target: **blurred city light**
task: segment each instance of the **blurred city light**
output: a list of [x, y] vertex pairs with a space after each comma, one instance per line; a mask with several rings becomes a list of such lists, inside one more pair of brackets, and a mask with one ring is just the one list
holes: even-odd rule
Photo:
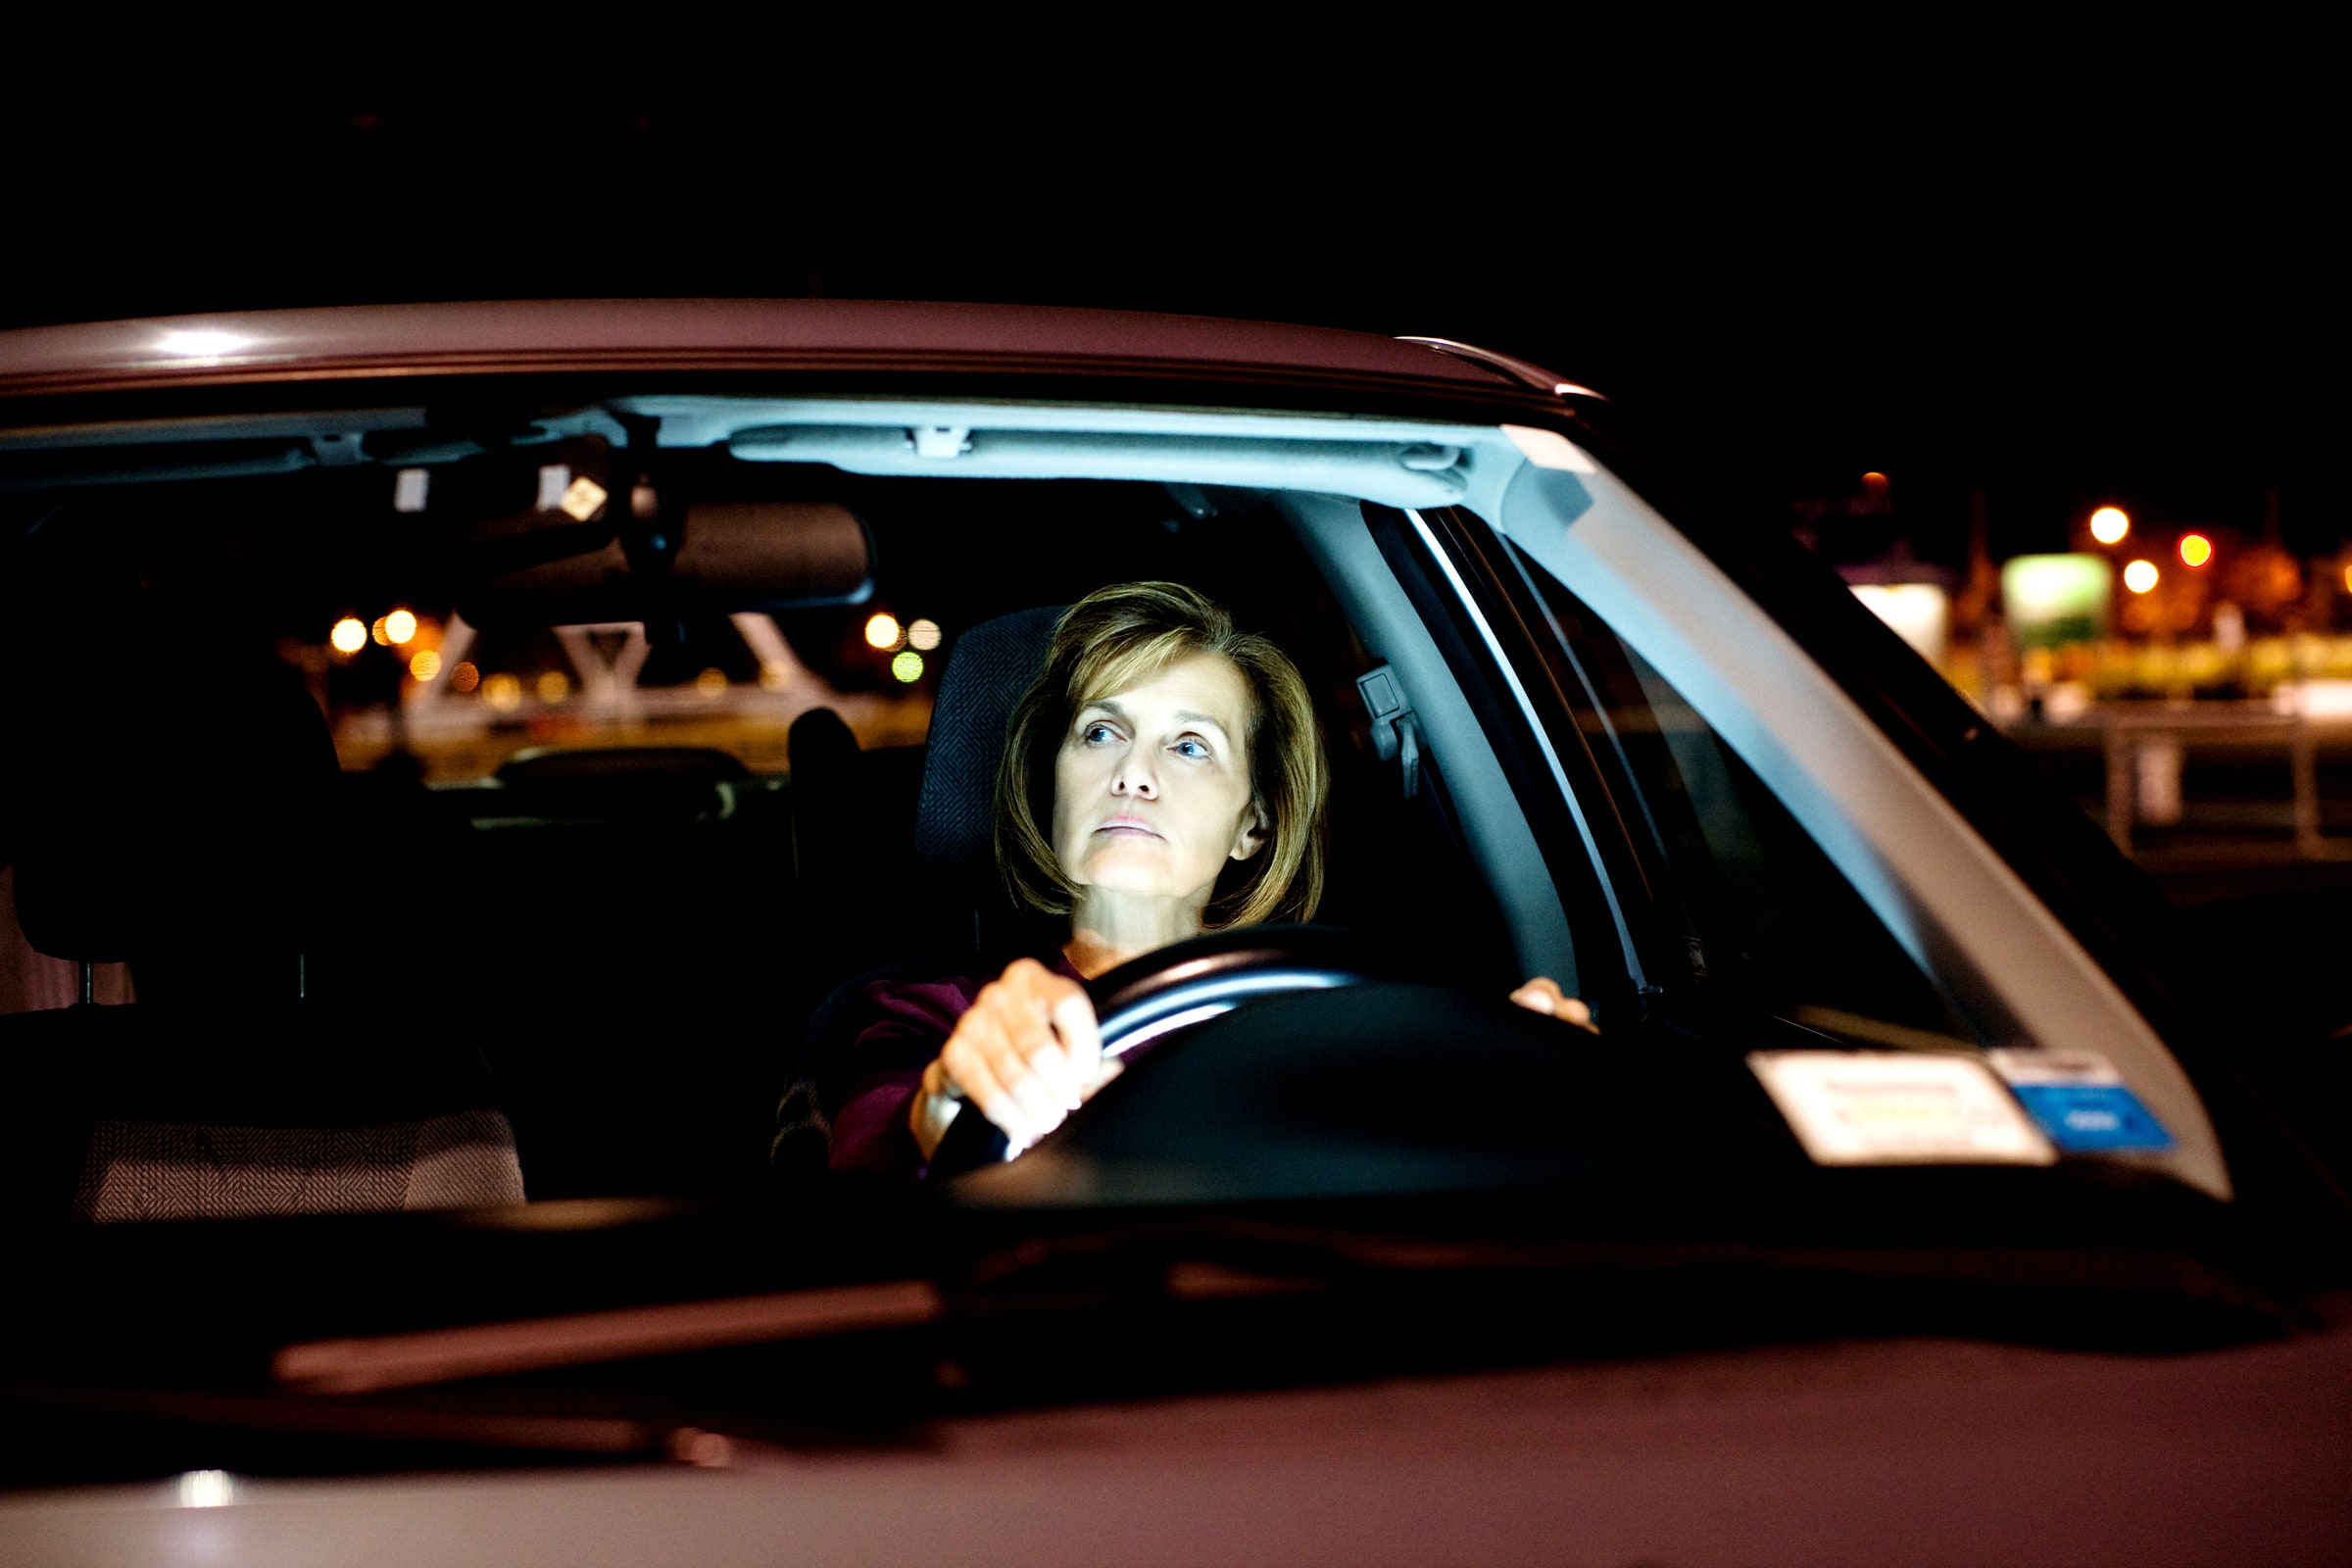
[[523, 692], [519, 679], [512, 674], [501, 672], [489, 676], [480, 683], [481, 696], [492, 708], [501, 711], [511, 711], [519, 706]]
[[413, 612], [405, 609], [396, 609], [383, 619], [384, 630], [390, 644], [404, 646], [414, 639], [417, 630], [417, 619]]
[[609, 497], [605, 488], [589, 477], [581, 475], [571, 479], [559, 500], [556, 509], [581, 522], [591, 521], [603, 509]]
[[1941, 586], [1926, 583], [1887, 584], [1857, 584], [1851, 588], [1856, 597], [1902, 639], [1931, 662], [1940, 662], [1946, 655], [1949, 623], [1949, 596]]
[[1875, 469], [1864, 473], [1861, 477], [1861, 483], [1864, 489], [1874, 496], [1881, 495], [1888, 488], [1889, 480], [1886, 473]]
[[480, 683], [480, 675], [477, 667], [469, 662], [460, 662], [451, 672], [451, 683], [454, 689], [461, 693], [473, 692]]
[[2094, 640], [2104, 635], [2112, 590], [2112, 566], [2104, 557], [2087, 554], [2019, 556], [2001, 567], [2002, 600], [2013, 634], [2022, 648], [2047, 648]]
[[2181, 538], [2179, 545], [2179, 553], [2183, 564], [2191, 567], [2201, 567], [2213, 558], [2213, 547], [2211, 541], [2201, 534], [2189, 533]]
[[541, 673], [535, 681], [535, 692], [541, 702], [550, 705], [562, 704], [569, 695], [570, 685], [568, 677], [559, 670], [548, 670]]
[[2130, 518], [2123, 509], [2112, 506], [2102, 506], [2090, 514], [2089, 524], [2092, 535], [2100, 544], [2113, 545], [2122, 541], [2130, 532]]
[[918, 618], [910, 623], [906, 632], [908, 647], [920, 652], [931, 652], [939, 646], [942, 639], [942, 630], [936, 622], [927, 618]]
[[378, 616], [369, 627], [369, 636], [379, 646], [390, 647], [391, 641], [387, 625], [387, 617]]
[[891, 662], [891, 673], [903, 683], [912, 683], [920, 678], [924, 669], [924, 661], [919, 653], [909, 650], [899, 653]]
[[2154, 588], [2159, 580], [2159, 570], [2153, 562], [2143, 559], [2132, 561], [2125, 568], [2123, 577], [2126, 587], [2134, 594], [2145, 594]]
[[367, 643], [368, 636], [368, 626], [356, 617], [346, 616], [335, 622], [330, 632], [329, 640], [332, 647], [343, 654], [350, 655], [358, 653]]
[[706, 667], [695, 678], [695, 686], [698, 696], [708, 701], [714, 701], [724, 696], [728, 686], [727, 678], [723, 671], [715, 667]]
[[420, 683], [432, 681], [440, 672], [442, 663], [441, 656], [433, 650], [424, 650], [416, 654], [410, 661], [410, 674]]
[[770, 661], [762, 663], [759, 682], [765, 691], [778, 692], [785, 690], [791, 683], [791, 667], [780, 661]]
[[868, 645], [878, 650], [887, 650], [899, 646], [902, 636], [902, 629], [895, 617], [887, 613], [875, 613], [865, 624], [864, 637]]
[[185, 1471], [178, 1478], [176, 1490], [179, 1505], [186, 1507], [213, 1507], [229, 1505], [234, 1499], [235, 1486], [228, 1473], [216, 1469]]

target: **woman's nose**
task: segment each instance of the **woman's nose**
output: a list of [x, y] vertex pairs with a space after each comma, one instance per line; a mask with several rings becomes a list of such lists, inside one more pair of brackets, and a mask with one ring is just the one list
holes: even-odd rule
[[1125, 795], [1148, 799], [1156, 798], [1156, 779], [1140, 758], [1132, 757], [1125, 760], [1114, 774], [1111, 787], [1113, 795]]

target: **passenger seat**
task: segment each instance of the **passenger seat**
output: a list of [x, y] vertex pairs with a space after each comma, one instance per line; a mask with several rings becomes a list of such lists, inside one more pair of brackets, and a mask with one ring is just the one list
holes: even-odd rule
[[385, 1010], [323, 1006], [305, 997], [302, 932], [360, 891], [331, 886], [335, 755], [323, 719], [291, 670], [265, 658], [212, 665], [200, 693], [84, 715], [54, 705], [28, 714], [16, 830], [18, 917], [36, 951], [84, 965], [128, 959], [140, 1000], [123, 1005], [80, 1004], [0, 1017], [0, 1054], [18, 1090], [14, 1136], [0, 1145], [0, 1201], [20, 1217], [113, 1222], [375, 1212], [517, 1203], [524, 1196], [515, 1145], [488, 1068], [447, 1018], [405, 1020]]

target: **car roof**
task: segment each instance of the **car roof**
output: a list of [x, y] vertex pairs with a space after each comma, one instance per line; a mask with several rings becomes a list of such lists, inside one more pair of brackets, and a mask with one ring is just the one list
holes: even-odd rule
[[1531, 396], [1532, 367], [1460, 347], [1341, 329], [1118, 311], [1002, 305], [784, 299], [780, 300], [584, 300], [377, 305], [234, 313], [56, 325], [0, 332], [0, 397], [278, 381], [538, 370], [556, 372], [664, 369], [839, 372], [975, 371], [1376, 387], [1446, 394]]

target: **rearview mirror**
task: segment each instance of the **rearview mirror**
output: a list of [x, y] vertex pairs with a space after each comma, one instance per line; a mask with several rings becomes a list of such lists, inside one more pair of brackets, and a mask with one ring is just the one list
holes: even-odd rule
[[861, 603], [873, 591], [873, 549], [864, 524], [841, 504], [812, 501], [754, 501], [695, 505], [655, 524], [615, 528], [599, 514], [586, 523], [563, 517], [531, 537], [566, 553], [511, 566], [516, 541], [505, 540], [492, 571], [460, 597], [460, 612], [475, 625], [586, 623], [630, 620], [670, 623], [694, 615]]

